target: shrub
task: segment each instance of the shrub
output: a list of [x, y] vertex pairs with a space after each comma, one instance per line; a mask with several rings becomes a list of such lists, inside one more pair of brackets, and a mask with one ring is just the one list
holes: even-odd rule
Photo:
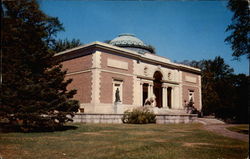
[[143, 107], [138, 107], [140, 108], [136, 108], [131, 111], [128, 110], [124, 112], [124, 114], [122, 118], [123, 123], [134, 124], [142, 124], [155, 123], [156, 121], [156, 115], [147, 108]]

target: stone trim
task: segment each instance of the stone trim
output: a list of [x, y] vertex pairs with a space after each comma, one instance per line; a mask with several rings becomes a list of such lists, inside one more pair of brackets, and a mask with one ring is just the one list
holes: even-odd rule
[[180, 86], [179, 84], [180, 88], [180, 97], [179, 101], [180, 99], [179, 103], [183, 108], [184, 106], [183, 93], [183, 83], [182, 85], [183, 81], [182, 82], [183, 78], [182, 80], [183, 75], [182, 77], [182, 72], [181, 70], [179, 75], [180, 79]]
[[101, 52], [97, 51], [93, 54], [92, 59], [92, 88], [91, 92], [92, 92], [91, 96], [92, 98], [91, 103], [95, 104], [99, 104], [100, 102], [100, 71], [101, 70], [97, 69], [101, 67], [100, 62], [101, 64]]
[[125, 62], [123, 61], [110, 58], [107, 58], [107, 66], [110, 67], [121, 69], [126, 70], [128, 70], [128, 62]]
[[182, 84], [182, 86], [187, 86], [191, 87], [200, 88], [199, 86], [195, 85], [186, 84]]
[[66, 76], [74, 75], [88, 72], [91, 72], [91, 69], [89, 69], [87, 70], [80, 71], [68, 73], [67, 72]]
[[[90, 49], [88, 48], [102, 49], [109, 50], [117, 53], [127, 55], [125, 56], [130, 56], [142, 61], [159, 65], [166, 66], [172, 68], [174, 68], [184, 70], [192, 73], [201, 74], [201, 70], [200, 69], [184, 65], [170, 62], [164, 60], [165, 61], [160, 60], [162, 58], [163, 59], [163, 57], [161, 57], [157, 55], [151, 55], [147, 57], [147, 54], [143, 55], [144, 54], [140, 54], [134, 51], [122, 48], [100, 42], [94, 42], [86, 45], [82, 45], [78, 47], [61, 52], [60, 52], [55, 55], [56, 57], [81, 49]], [[151, 58], [154, 57], [159, 60], [156, 60]], [[166, 58], [164, 56], [165, 60]]]
[[133, 73], [132, 75], [127, 73], [122, 73], [108, 70], [100, 69], [100, 71], [104, 72], [117, 74], [127, 76], [134, 77]]
[[202, 109], [202, 96], [201, 83], [201, 76], [198, 77], [199, 85], [199, 92], [200, 102], [199, 100], [200, 104], [200, 112]]

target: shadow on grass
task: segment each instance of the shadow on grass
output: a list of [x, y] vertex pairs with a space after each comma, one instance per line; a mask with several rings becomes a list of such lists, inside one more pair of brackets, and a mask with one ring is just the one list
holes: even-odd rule
[[48, 132], [64, 131], [71, 130], [75, 130], [79, 127], [75, 126], [67, 125], [52, 127], [45, 126], [39, 127], [25, 128], [19, 125], [13, 125], [0, 123], [0, 133], [10, 133], [14, 132], [31, 133]]

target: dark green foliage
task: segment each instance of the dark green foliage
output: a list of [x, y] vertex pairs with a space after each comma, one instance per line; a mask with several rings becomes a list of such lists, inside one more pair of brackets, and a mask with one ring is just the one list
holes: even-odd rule
[[110, 40], [104, 40], [105, 41], [103, 42], [108, 44], [112, 41]]
[[155, 123], [156, 121], [156, 115], [148, 109], [144, 107], [139, 107], [141, 108], [136, 108], [131, 111], [128, 111], [128, 110], [124, 112], [124, 114], [122, 118], [123, 123], [134, 124], [142, 124]]
[[0, 115], [2, 119], [8, 119], [9, 123], [21, 125], [25, 129], [30, 130], [39, 127], [53, 127], [57, 125], [61, 125], [66, 122], [71, 120], [71, 116], [79, 109], [78, 101], [70, 100], [76, 92], [75, 90], [67, 91], [66, 87], [72, 80], [64, 80], [66, 72], [61, 70], [62, 66], [53, 58], [54, 52], [49, 50], [49, 46], [53, 43], [55, 35], [58, 31], [63, 30], [62, 24], [58, 20], [57, 18], [49, 17], [39, 10], [39, 7], [36, 1], [32, 0], [20, 0], [16, 1], [3, 1], [1, 6], [4, 11], [4, 16], [2, 13], [2, 25], [1, 29], [2, 39], [2, 71], [1, 96], [1, 104]]
[[215, 115], [220, 118], [228, 120], [228, 122], [248, 123], [249, 119], [248, 118], [249, 111], [248, 107], [249, 93], [248, 89], [249, 85], [250, 78], [244, 74], [241, 74], [237, 75], [232, 75], [224, 79], [219, 81], [216, 85], [216, 93], [217, 91], [220, 99], [220, 107], [218, 107], [215, 111]]
[[68, 39], [62, 40], [61, 39], [56, 41], [55, 41], [53, 45], [51, 46], [51, 50], [52, 50], [57, 53], [62, 51], [77, 47], [78, 46], [82, 45], [82, 44], [79, 39], [74, 39], [70, 41]]
[[154, 54], [156, 54], [156, 50], [154, 46], [150, 45], [147, 46], [150, 52]]
[[232, 18], [232, 23], [227, 27], [226, 31], [232, 33], [224, 40], [230, 44], [233, 51], [233, 53], [232, 55], [237, 58], [238, 58], [243, 55], [247, 55], [247, 58], [250, 59], [250, 44], [249, 46], [250, 40], [249, 36], [250, 28], [249, 22], [250, 20], [250, 16], [249, 1], [247, 0], [229, 0], [228, 3], [228, 7], [234, 14]]
[[248, 115], [249, 111], [248, 106], [248, 100], [249, 92], [247, 91], [249, 84], [249, 76], [242, 74], [237, 75], [233, 74], [233, 69], [229, 65], [225, 64], [223, 58], [216, 56], [214, 60], [191, 61], [191, 62], [187, 61], [181, 62], [187, 65], [200, 68], [202, 72], [202, 110], [204, 115], [209, 115], [214, 114], [216, 117], [221, 118], [229, 122], [233, 122], [246, 123], [248, 122]]

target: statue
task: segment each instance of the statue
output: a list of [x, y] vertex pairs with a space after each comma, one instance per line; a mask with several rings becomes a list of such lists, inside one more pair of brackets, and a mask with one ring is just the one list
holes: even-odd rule
[[156, 105], [155, 97], [156, 98], [154, 95], [151, 97], [146, 99], [144, 105], [147, 106], [155, 107]]
[[185, 103], [184, 108], [186, 109], [186, 113], [190, 114], [194, 114], [198, 113], [198, 111], [194, 106], [193, 98], [191, 97], [188, 103], [185, 99], [184, 102]]
[[121, 102], [120, 98], [119, 89], [117, 87], [115, 95], [115, 102]]

